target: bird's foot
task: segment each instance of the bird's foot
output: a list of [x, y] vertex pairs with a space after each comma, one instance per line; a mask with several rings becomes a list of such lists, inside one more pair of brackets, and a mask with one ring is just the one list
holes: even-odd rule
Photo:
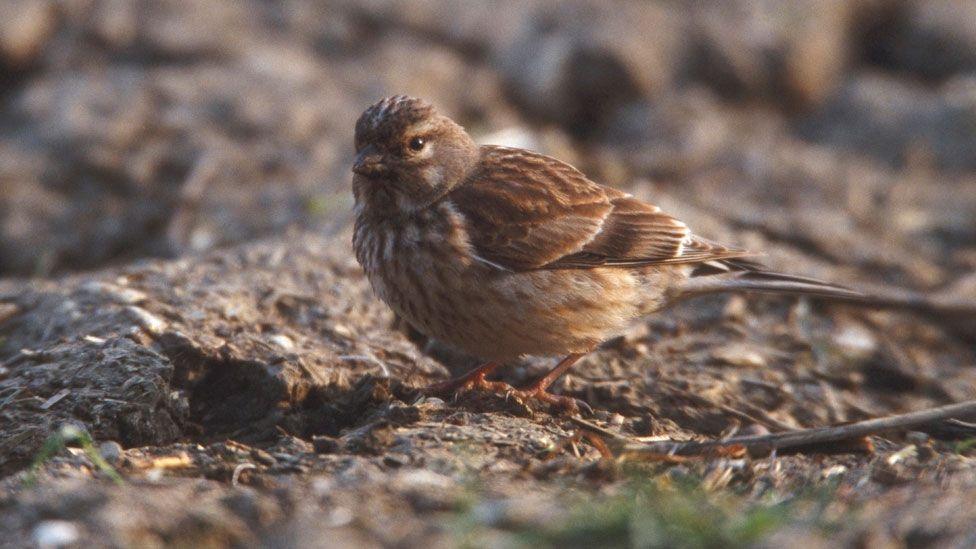
[[460, 393], [474, 391], [482, 391], [499, 393], [503, 393], [514, 388], [506, 383], [486, 380], [486, 376], [495, 368], [489, 368], [481, 367], [470, 372], [462, 376], [442, 382], [432, 384], [420, 390], [423, 394], [433, 396], [443, 396], [456, 395]]
[[593, 415], [593, 410], [586, 402], [572, 397], [557, 395], [547, 392], [544, 388], [534, 385], [520, 389], [510, 387], [509, 391], [505, 393], [508, 396], [515, 396], [520, 402], [527, 403], [533, 401], [542, 402], [549, 405], [553, 408], [568, 415], [578, 414], [582, 411], [589, 415]]
[[523, 404], [527, 404], [533, 401], [542, 402], [563, 413], [574, 414], [584, 411], [589, 414], [593, 413], [592, 408], [584, 402], [574, 398], [565, 396], [553, 395], [546, 390], [552, 382], [552, 378], [547, 376], [525, 388], [517, 388], [505, 382], [488, 380], [485, 378], [497, 368], [497, 363], [487, 363], [464, 375], [447, 381], [433, 384], [421, 389], [422, 394], [432, 396], [457, 396], [462, 393], [477, 392], [498, 394], [510, 398], [514, 397]]

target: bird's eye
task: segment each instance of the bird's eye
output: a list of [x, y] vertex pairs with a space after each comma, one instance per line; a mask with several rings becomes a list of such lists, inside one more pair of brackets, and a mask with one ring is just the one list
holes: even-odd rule
[[426, 144], [426, 140], [421, 137], [413, 137], [408, 144], [410, 149], [416, 152], [420, 151], [424, 148]]

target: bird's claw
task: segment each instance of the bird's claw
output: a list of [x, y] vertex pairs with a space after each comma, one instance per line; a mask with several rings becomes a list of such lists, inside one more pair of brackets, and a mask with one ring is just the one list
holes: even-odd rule
[[593, 415], [593, 409], [584, 401], [568, 396], [554, 395], [543, 390], [534, 388], [532, 389], [516, 389], [507, 393], [506, 397], [513, 395], [517, 397], [519, 401], [524, 403], [531, 400], [542, 401], [557, 409], [570, 415], [584, 413], [588, 415]]
[[529, 401], [541, 401], [568, 414], [584, 413], [588, 415], [593, 415], [593, 409], [584, 401], [571, 397], [566, 396], [554, 395], [537, 386], [520, 389], [499, 381], [489, 381], [478, 375], [467, 378], [435, 384], [421, 390], [428, 395], [440, 395], [451, 394], [455, 403], [463, 394], [478, 391], [498, 394], [503, 396], [507, 403], [514, 397], [521, 403], [525, 404]]

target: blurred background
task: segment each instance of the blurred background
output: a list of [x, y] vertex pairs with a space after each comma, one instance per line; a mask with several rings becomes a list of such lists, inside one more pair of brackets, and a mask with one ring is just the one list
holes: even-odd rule
[[345, 243], [351, 205], [349, 168], [354, 120], [369, 103], [399, 92], [427, 98], [467, 127], [480, 141], [532, 147], [576, 164], [598, 181], [630, 190], [676, 213], [703, 235], [770, 252], [768, 263], [812, 275], [858, 278], [932, 290], [963, 284], [976, 268], [976, 2], [969, 0], [753, 0], [605, 2], [601, 0], [473, 2], [434, 0], [391, 1], [307, 0], [2, 0], [0, 22], [0, 276], [41, 276], [92, 269], [145, 257], [171, 257], [303, 228], [329, 232]]

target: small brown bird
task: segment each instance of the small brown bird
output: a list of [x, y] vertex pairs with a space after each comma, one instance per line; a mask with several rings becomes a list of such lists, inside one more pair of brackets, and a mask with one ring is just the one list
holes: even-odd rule
[[[476, 144], [463, 128], [421, 99], [396, 95], [369, 106], [356, 123], [353, 190], [355, 195], [355, 253], [377, 295], [420, 332], [489, 361], [461, 378], [430, 387], [432, 393], [476, 389], [505, 392], [526, 399], [538, 399], [571, 411], [578, 407], [575, 399], [551, 395], [546, 389], [577, 360], [602, 342], [624, 332], [634, 321], [688, 297], [711, 293], [747, 291], [814, 295], [858, 301], [862, 294], [824, 282], [766, 271], [758, 264], [742, 259], [752, 254], [695, 236], [683, 222], [628, 194], [593, 182], [567, 163], [528, 150]], [[501, 364], [524, 355], [566, 356], [552, 371], [525, 389], [484, 379]]]

